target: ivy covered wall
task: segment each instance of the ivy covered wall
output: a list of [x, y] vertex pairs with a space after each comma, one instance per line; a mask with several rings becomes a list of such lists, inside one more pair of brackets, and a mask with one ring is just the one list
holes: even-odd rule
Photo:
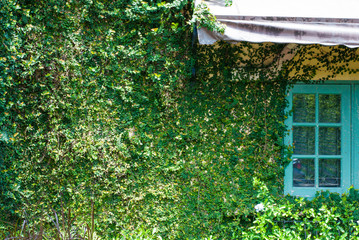
[[[70, 1], [57, 0], [20, 2], [7, 0], [0, 3], [0, 94], [0, 212], [1, 220], [10, 221], [26, 218], [33, 224], [51, 224], [48, 217], [54, 210], [71, 209], [78, 219], [89, 221], [93, 202], [97, 234], [108, 237], [123, 229], [134, 229], [140, 226], [155, 228], [162, 236], [172, 238], [207, 236], [209, 230], [223, 237], [242, 223], [250, 220], [259, 201], [253, 177], [267, 183], [272, 195], [283, 194], [283, 175], [290, 151], [283, 143], [285, 128], [286, 89], [294, 82], [311, 80], [317, 71], [317, 65], [303, 63], [304, 57], [314, 56], [320, 64], [323, 60], [311, 52], [319, 46], [302, 46], [294, 52], [299, 58], [279, 64], [285, 45], [244, 43], [236, 45], [221, 43], [211, 46], [192, 44], [192, 3], [188, 1]], [[335, 63], [337, 54], [345, 61], [358, 60], [357, 51], [344, 47], [335, 47], [324, 58]], [[336, 76], [346, 69], [334, 69]]]

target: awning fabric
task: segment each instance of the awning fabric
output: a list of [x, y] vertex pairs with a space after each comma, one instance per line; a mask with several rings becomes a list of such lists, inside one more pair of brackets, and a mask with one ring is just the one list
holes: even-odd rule
[[215, 15], [218, 21], [226, 26], [225, 32], [223, 35], [219, 33], [210, 31], [205, 28], [198, 28], [198, 36], [200, 44], [212, 44], [219, 40], [223, 40], [234, 43], [243, 41], [254, 42], [294, 43], [303, 44], [344, 45], [352, 48], [359, 47], [359, 0], [268, 0], [233, 0], [231, 6], [225, 7], [225, 0], [197, 0], [195, 4], [205, 3], [209, 8], [211, 13]]

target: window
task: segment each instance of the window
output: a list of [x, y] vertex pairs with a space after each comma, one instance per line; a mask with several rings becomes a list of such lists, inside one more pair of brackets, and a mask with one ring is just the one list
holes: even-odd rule
[[286, 125], [290, 127], [290, 132], [285, 141], [293, 147], [292, 163], [288, 165], [285, 171], [285, 194], [289, 194], [297, 196], [313, 197], [317, 191], [331, 191], [341, 193], [345, 192], [351, 185], [357, 186], [359, 178], [358, 174], [358, 170], [359, 153], [358, 155], [359, 145], [359, 125], [358, 121], [359, 117], [359, 85], [352, 84], [339, 84], [296, 85], [290, 92], [288, 96], [290, 104], [289, 108], [294, 112], [286, 121]]

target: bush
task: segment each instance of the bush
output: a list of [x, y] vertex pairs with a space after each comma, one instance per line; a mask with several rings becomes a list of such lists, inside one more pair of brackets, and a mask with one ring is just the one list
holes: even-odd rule
[[258, 211], [253, 222], [248, 231], [244, 231], [241, 236], [245, 239], [304, 239], [308, 238], [321, 239], [357, 239], [359, 235], [359, 213], [358, 206], [359, 194], [358, 190], [350, 188], [347, 193], [340, 195], [336, 193], [325, 192], [321, 192], [312, 200], [287, 196], [281, 198], [270, 196], [266, 187], [262, 183], [260, 196], [267, 196], [262, 198], [264, 207], [263, 211]]

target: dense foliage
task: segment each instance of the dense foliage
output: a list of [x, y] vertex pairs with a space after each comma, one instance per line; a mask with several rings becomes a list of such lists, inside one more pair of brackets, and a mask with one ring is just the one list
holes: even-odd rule
[[42, 214], [52, 208], [59, 209], [62, 203], [66, 208], [79, 209], [77, 214], [86, 216], [94, 199], [98, 224], [100, 232], [127, 226], [165, 222], [169, 225], [162, 227], [167, 231], [174, 218], [179, 193], [172, 172], [176, 171], [175, 153], [165, 148], [172, 136], [161, 138], [170, 130], [165, 120], [170, 119], [174, 110], [170, 107], [175, 104], [173, 95], [182, 84], [184, 78], [190, 74], [189, 52], [191, 44], [186, 20], [190, 4], [185, 1], [164, 2], [116, 1], [31, 1], [20, 4], [11, 0], [1, 2], [1, 90], [1, 125], [2, 181], [1, 216], [43, 218]]
[[256, 183], [260, 188], [258, 197], [263, 199], [263, 208], [257, 212], [253, 225], [246, 231], [241, 231], [241, 238], [246, 239], [358, 239], [359, 233], [359, 212], [358, 208], [359, 196], [359, 192], [351, 187], [349, 191], [341, 196], [339, 194], [327, 192], [318, 193], [316, 197], [309, 201], [302, 198], [285, 197], [276, 199], [270, 196], [267, 188], [264, 184], [257, 181]]
[[[272, 195], [282, 193], [284, 169], [291, 150], [283, 144], [285, 111], [285, 97], [287, 86], [298, 80], [309, 80], [315, 73], [315, 67], [303, 65], [302, 61], [310, 57], [319, 59], [314, 50], [317, 46], [309, 46], [298, 49], [298, 58], [276, 69], [284, 45], [243, 43], [239, 45], [219, 44], [212, 46], [199, 46], [192, 40], [192, 22], [204, 16], [192, 16], [192, 3], [188, 1], [149, 1], [123, 0], [119, 1], [91, 0], [73, 1], [69, 0], [29, 1], [1, 0], [0, 5], [0, 73], [0, 191], [0, 215], [3, 221], [14, 222], [24, 218], [36, 226], [51, 225], [53, 213], [69, 209], [79, 222], [88, 222], [94, 219], [97, 234], [101, 236], [113, 236], [122, 230], [143, 229], [154, 229], [154, 234], [169, 238], [201, 238], [212, 232], [220, 238], [231, 235], [241, 224], [250, 222], [255, 214], [254, 207], [259, 201], [252, 177], [266, 182]], [[327, 53], [325, 66], [330, 67], [330, 61], [347, 63], [349, 58], [358, 59], [355, 50], [337, 47]], [[333, 76], [345, 70], [344, 68], [333, 69]]]

